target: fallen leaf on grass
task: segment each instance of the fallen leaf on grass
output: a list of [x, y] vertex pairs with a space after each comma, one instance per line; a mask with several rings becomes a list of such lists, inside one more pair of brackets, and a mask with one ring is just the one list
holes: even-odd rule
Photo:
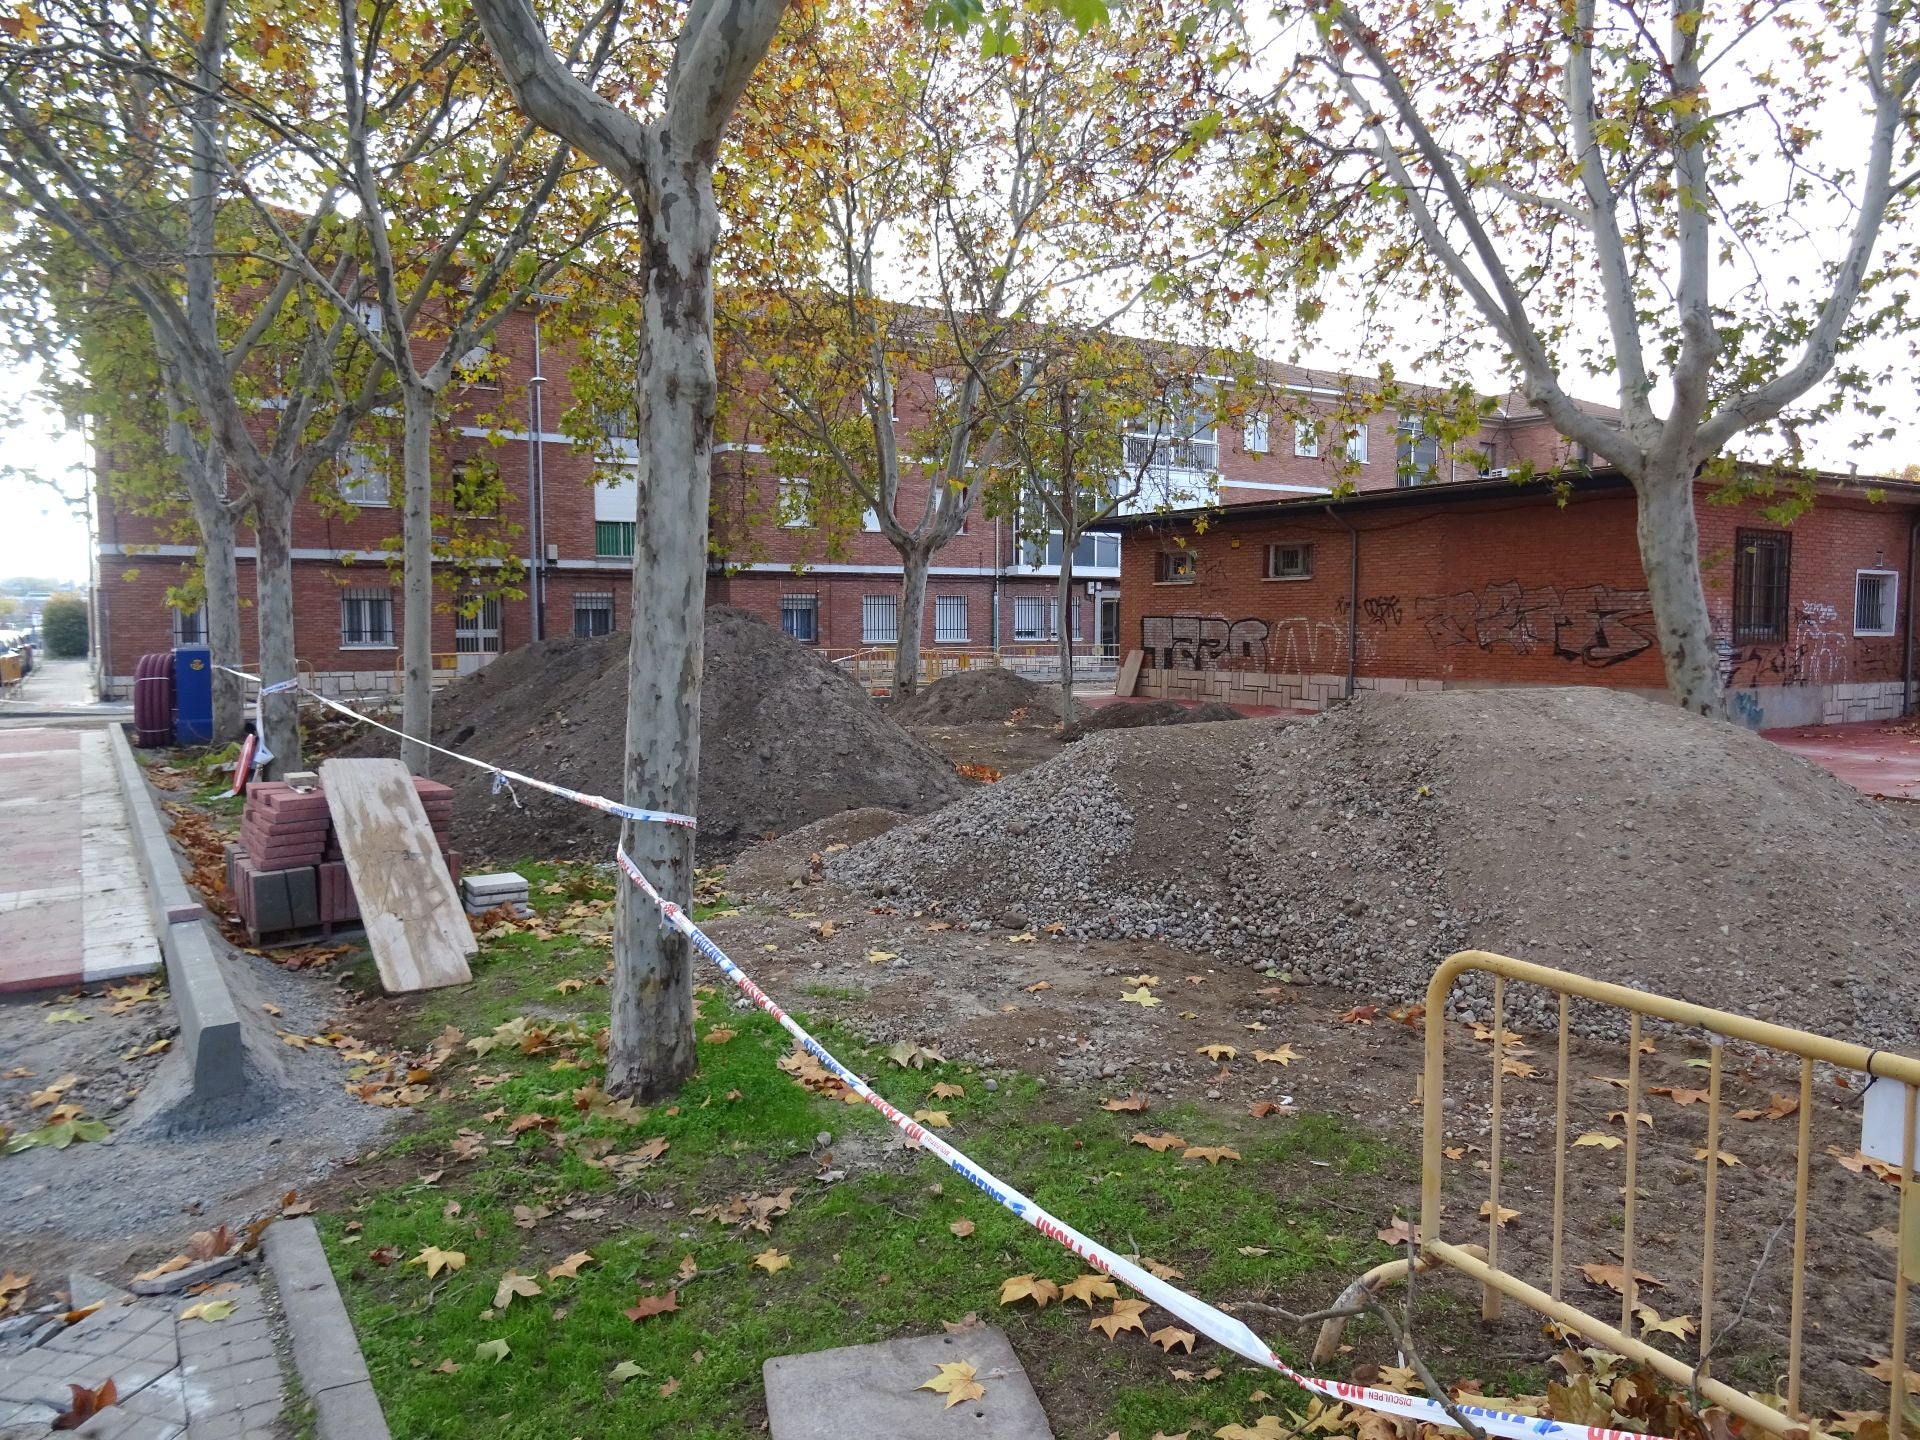
[[1149, 1008], [1160, 1005], [1162, 1001], [1155, 997], [1149, 989], [1143, 985], [1134, 991], [1124, 992], [1119, 998], [1122, 1003], [1135, 1003], [1144, 1008]]
[[89, 1419], [103, 1410], [117, 1405], [117, 1391], [115, 1381], [110, 1378], [94, 1389], [69, 1383], [71, 1398], [70, 1408], [56, 1417], [50, 1427], [54, 1431], [68, 1431], [78, 1429]]
[[717, 1045], [725, 1044], [735, 1037], [736, 1032], [731, 1029], [723, 1027], [717, 1027], [708, 1031], [703, 1038], [706, 1043]]
[[1290, 1115], [1294, 1113], [1294, 1107], [1288, 1105], [1266, 1100], [1253, 1102], [1249, 1109], [1249, 1113], [1252, 1118], [1261, 1119], [1277, 1114], [1282, 1115]]
[[1571, 1144], [1575, 1147], [1589, 1147], [1611, 1149], [1623, 1147], [1626, 1142], [1621, 1137], [1601, 1132], [1588, 1132], [1578, 1136]]
[[1030, 1273], [1010, 1277], [1002, 1283], [999, 1302], [1002, 1306], [1013, 1305], [1023, 1299], [1031, 1299], [1037, 1309], [1044, 1309], [1047, 1304], [1060, 1298], [1060, 1288], [1051, 1280], [1039, 1279]]
[[1141, 1145], [1158, 1153], [1174, 1147], [1185, 1148], [1189, 1142], [1170, 1132], [1150, 1136], [1144, 1132], [1135, 1132], [1130, 1138], [1130, 1143]]
[[1133, 1113], [1143, 1112], [1149, 1108], [1149, 1101], [1144, 1092], [1136, 1091], [1124, 1097], [1104, 1099], [1101, 1107], [1110, 1112]]
[[433, 1373], [446, 1374], [458, 1374], [462, 1367], [458, 1363], [449, 1358], [444, 1360], [439, 1364], [433, 1367]]
[[913, 1120], [931, 1128], [950, 1128], [950, 1112], [925, 1109], [914, 1111]]
[[1418, 1239], [1418, 1227], [1403, 1217], [1396, 1216], [1389, 1225], [1376, 1231], [1377, 1238], [1389, 1245], [1404, 1246], [1410, 1242]]
[[1079, 1300], [1090, 1309], [1098, 1299], [1117, 1299], [1119, 1292], [1114, 1283], [1103, 1274], [1090, 1272], [1082, 1275], [1060, 1288], [1060, 1301]]
[[985, 1388], [976, 1380], [977, 1369], [965, 1360], [940, 1364], [937, 1375], [915, 1388], [928, 1390], [946, 1396], [944, 1408], [949, 1409], [962, 1402], [984, 1399]]
[[754, 1265], [772, 1275], [791, 1266], [791, 1257], [772, 1247], [768, 1249], [755, 1255], [753, 1259]]
[[504, 1339], [496, 1339], [476, 1343], [475, 1353], [476, 1359], [487, 1359], [497, 1363], [505, 1359], [511, 1353], [509, 1343]]
[[613, 1367], [609, 1373], [609, 1377], [616, 1383], [623, 1383], [644, 1373], [643, 1368], [631, 1359], [620, 1362]]
[[930, 1094], [936, 1099], [963, 1098], [965, 1093], [963, 1086], [946, 1082], [937, 1082], [931, 1089]]
[[1253, 1053], [1256, 1062], [1280, 1064], [1287, 1067], [1295, 1060], [1302, 1057], [1290, 1044], [1284, 1044], [1274, 1050], [1264, 1050], [1256, 1049]]
[[1168, 1326], [1147, 1335], [1150, 1342], [1160, 1345], [1164, 1352], [1170, 1354], [1177, 1345], [1187, 1353], [1191, 1353], [1197, 1337], [1193, 1332]]
[[[1617, 1293], [1625, 1294], [1626, 1272], [1623, 1265], [1609, 1263], [1586, 1263], [1579, 1267], [1590, 1283], [1612, 1289]], [[1636, 1270], [1633, 1276], [1636, 1286], [1647, 1286], [1664, 1289], [1664, 1283], [1648, 1274]]]
[[442, 1269], [456, 1272], [464, 1267], [468, 1258], [463, 1252], [444, 1250], [428, 1244], [418, 1255], [407, 1261], [407, 1265], [424, 1264], [428, 1279], [436, 1277]]
[[670, 1290], [659, 1296], [644, 1295], [637, 1297], [635, 1304], [624, 1312], [629, 1320], [636, 1323], [653, 1316], [677, 1311], [677, 1291]]
[[885, 1054], [901, 1067], [923, 1068], [927, 1062], [940, 1063], [945, 1057], [938, 1052], [906, 1040], [901, 1040], [891, 1047]]
[[1252, 1427], [1231, 1424], [1215, 1431], [1216, 1440], [1287, 1440], [1294, 1432], [1283, 1424], [1277, 1416], [1261, 1415]]
[[549, 1216], [552, 1212], [545, 1206], [529, 1206], [517, 1203], [513, 1208], [513, 1222], [516, 1227], [529, 1230], [535, 1227], [539, 1221]]
[[[1717, 1157], [1719, 1164], [1724, 1167], [1738, 1166], [1742, 1164], [1738, 1156], [1726, 1150], [1718, 1150]], [[1693, 1158], [1697, 1160], [1705, 1160], [1709, 1154], [1705, 1147], [1696, 1147], [1693, 1152]]]
[[969, 1311], [958, 1321], [942, 1321], [944, 1333], [962, 1333], [983, 1328], [983, 1324], [976, 1312]]
[[[1503, 1229], [1514, 1219], [1519, 1217], [1520, 1212], [1501, 1205], [1499, 1209], [1498, 1226]], [[1493, 1211], [1493, 1203], [1490, 1199], [1481, 1203], [1479, 1214], [1482, 1219], [1488, 1219], [1492, 1217]]]
[[542, 1293], [541, 1288], [532, 1277], [507, 1270], [498, 1283], [493, 1298], [493, 1306], [497, 1311], [508, 1308], [516, 1297], [533, 1297]]
[[229, 1299], [218, 1299], [196, 1303], [180, 1312], [179, 1320], [198, 1319], [210, 1323], [222, 1321], [230, 1317], [235, 1309], [235, 1302]]
[[951, 1223], [948, 1228], [953, 1235], [960, 1238], [965, 1238], [975, 1233], [976, 1227], [975, 1223], [969, 1219], [963, 1218]]
[[585, 981], [577, 977], [570, 977], [561, 980], [552, 987], [555, 992], [562, 994], [570, 993], [584, 988]]
[[1240, 1153], [1228, 1147], [1189, 1146], [1182, 1154], [1181, 1159], [1199, 1159], [1207, 1161], [1211, 1165], [1216, 1165], [1223, 1160], [1241, 1160]]
[[699, 1272], [699, 1267], [692, 1254], [688, 1253], [682, 1256], [677, 1271], [678, 1278], [683, 1282], [694, 1278]]
[[1107, 1315], [1095, 1317], [1090, 1320], [1089, 1329], [1101, 1329], [1112, 1340], [1123, 1330], [1136, 1330], [1143, 1334], [1147, 1333], [1141, 1317], [1148, 1306], [1148, 1301], [1134, 1299], [1116, 1300]]
[[1237, 1058], [1238, 1052], [1237, 1047], [1230, 1044], [1220, 1043], [1212, 1043], [1198, 1047], [1195, 1053], [1202, 1054], [1215, 1061], [1230, 1060]]
[[658, 1394], [663, 1398], [669, 1398], [679, 1390], [681, 1383], [676, 1377], [670, 1377], [658, 1387]]

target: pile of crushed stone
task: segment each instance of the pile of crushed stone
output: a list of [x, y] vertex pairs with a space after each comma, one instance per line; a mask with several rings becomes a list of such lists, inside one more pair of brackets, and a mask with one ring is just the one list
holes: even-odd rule
[[1209, 701], [1188, 707], [1172, 700], [1153, 700], [1140, 703], [1114, 703], [1093, 708], [1061, 732], [1061, 740], [1072, 742], [1101, 731], [1158, 726], [1245, 720], [1247, 715], [1224, 702]]
[[[1023, 722], [1044, 727], [1059, 723], [1060, 694], [1058, 685], [1042, 685], [999, 666], [961, 670], [919, 690], [915, 695], [892, 707], [889, 714], [900, 724], [910, 726], [942, 726], [986, 722]], [[1082, 713], [1083, 707], [1076, 706], [1076, 714]]]
[[[706, 612], [697, 852], [703, 861], [729, 856], [748, 845], [848, 809], [876, 805], [920, 815], [956, 799], [964, 787], [949, 763], [889, 718], [855, 681], [749, 611], [717, 606]], [[447, 748], [577, 790], [620, 798], [623, 784], [628, 636], [620, 633], [593, 639], [558, 638], [515, 649], [435, 695], [433, 740]], [[468, 855], [506, 861], [521, 857], [610, 856], [616, 822], [593, 810], [522, 787], [516, 802], [483, 772], [440, 758], [433, 773], [456, 790], [453, 831], [457, 849]], [[380, 736], [356, 746], [358, 753], [387, 754], [392, 741]]]
[[[829, 875], [860, 888], [972, 920], [1015, 914], [1089, 938], [1146, 938], [1394, 1001], [1420, 999], [1436, 964], [1455, 949], [1481, 948], [1862, 1043], [1911, 1047], [1920, 1024], [1919, 832], [1913, 821], [1752, 733], [1597, 686], [1369, 696], [1315, 717], [1097, 734], [1035, 769], [974, 793], [951, 808], [825, 857]], [[1545, 991], [1513, 986], [1514, 1018], [1542, 1028], [1549, 1018]], [[1579, 1014], [1581, 1029], [1620, 1034], [1617, 1010]], [[1486, 1015], [1484, 989], [1459, 986], [1454, 1011]]]

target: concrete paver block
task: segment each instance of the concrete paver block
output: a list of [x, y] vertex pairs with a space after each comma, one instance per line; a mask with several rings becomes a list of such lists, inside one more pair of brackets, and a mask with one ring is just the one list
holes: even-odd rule
[[[1052, 1433], [1037, 1397], [1003, 1330], [986, 1328], [769, 1359], [763, 1367], [771, 1440], [892, 1440], [911, 1435], [917, 1440], [969, 1437], [973, 1440], [1052, 1440]], [[986, 1393], [983, 1399], [947, 1407], [943, 1394], [915, 1388], [935, 1376], [940, 1365], [957, 1361], [971, 1362]]]

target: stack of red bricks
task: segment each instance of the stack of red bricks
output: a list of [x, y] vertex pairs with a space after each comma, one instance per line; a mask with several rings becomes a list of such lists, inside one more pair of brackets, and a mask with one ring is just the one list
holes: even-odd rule
[[[329, 938], [334, 925], [359, 920], [360, 912], [336, 833], [332, 827], [327, 799], [322, 789], [298, 790], [284, 782], [256, 782], [248, 787], [238, 846], [228, 847], [228, 887], [251, 937], [258, 943], [266, 935], [319, 928]], [[451, 877], [459, 882], [459, 857], [450, 844], [453, 792], [445, 784], [415, 777], [413, 783]]]

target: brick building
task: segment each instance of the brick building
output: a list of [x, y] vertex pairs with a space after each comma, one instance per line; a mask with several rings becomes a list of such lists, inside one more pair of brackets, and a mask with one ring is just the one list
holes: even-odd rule
[[[466, 617], [449, 588], [437, 589], [433, 645], [441, 668], [466, 669], [535, 638], [626, 629], [634, 516], [633, 441], [614, 434], [594, 453], [563, 434], [574, 400], [569, 351], [543, 342], [536, 312], [507, 321], [492, 344], [497, 373], [455, 395], [436, 462], [451, 471], [474, 454], [487, 454], [500, 471], [505, 495], [490, 517], [465, 516], [467, 527], [492, 532], [526, 564], [525, 597], [490, 600]], [[1370, 492], [1407, 482], [1476, 479], [1491, 468], [1559, 462], [1561, 441], [1543, 421], [1505, 405], [1491, 406], [1481, 433], [1448, 447], [1389, 409], [1350, 431], [1332, 418], [1346, 392], [1343, 379], [1273, 365], [1262, 373], [1274, 403], [1227, 424], [1196, 423], [1177, 436], [1146, 430], [1129, 442], [1159, 448], [1172, 490], [1213, 487], [1227, 504], [1324, 495], [1339, 484]], [[714, 545], [708, 599], [753, 609], [800, 639], [837, 655], [894, 643], [900, 565], [892, 547], [871, 527], [833, 543], [799, 519], [746, 425], [724, 425], [714, 464]], [[296, 639], [300, 661], [323, 688], [340, 694], [397, 690], [402, 601], [395, 549], [401, 517], [389, 487], [399, 468], [397, 450], [371, 435], [352, 447], [332, 485], [353, 510], [309, 498], [298, 503], [294, 525]], [[1048, 650], [1057, 626], [1066, 626], [1084, 653], [1113, 657], [1123, 649], [1120, 544], [1110, 533], [1084, 538], [1076, 556], [1074, 597], [1065, 615], [1057, 614], [1058, 543], [1038, 551], [976, 508], [961, 534], [934, 558], [920, 646], [932, 651]], [[165, 592], [191, 571], [194, 551], [166, 523], [118, 508], [103, 474], [98, 509], [97, 664], [105, 693], [126, 694], [138, 655], [205, 636], [201, 617], [169, 610]], [[925, 422], [938, 380], [909, 373], [900, 379], [896, 426], [903, 439]], [[239, 587], [244, 607], [253, 597], [251, 536], [239, 535]], [[926, 493], [903, 481], [900, 513], [914, 515]], [[244, 663], [255, 660], [251, 620], [243, 615]]]
[[[1138, 694], [1314, 708], [1357, 689], [1407, 690], [1521, 684], [1595, 684], [1664, 696], [1664, 676], [1635, 535], [1635, 496], [1623, 476], [1605, 470], [1576, 480], [1562, 507], [1548, 489], [1495, 479], [1320, 498], [1304, 497], [1110, 522], [1122, 539], [1121, 622], [1125, 648], [1144, 652]], [[1706, 596], [1736, 716], [1753, 727], [1891, 718], [1906, 710], [1913, 662], [1909, 646], [1913, 543], [1920, 520], [1920, 484], [1828, 476], [1814, 505], [1788, 528], [1769, 521], [1755, 504], [1715, 504], [1703, 483], [1697, 496]]]

